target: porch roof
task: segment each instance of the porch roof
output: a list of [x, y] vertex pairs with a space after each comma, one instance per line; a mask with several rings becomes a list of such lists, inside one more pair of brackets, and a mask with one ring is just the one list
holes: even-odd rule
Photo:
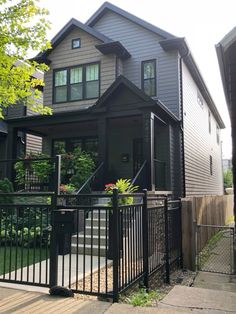
[[[166, 120], [174, 122], [178, 122], [180, 121], [163, 103], [158, 100], [155, 100], [147, 95], [129, 80], [123, 76], [119, 76], [110, 86], [98, 100], [95, 104], [89, 105], [81, 105], [81, 109], [59, 112], [55, 113], [52, 115], [37, 115], [15, 118], [11, 118], [7, 119], [7, 122], [10, 126], [18, 128], [24, 131], [34, 130], [39, 133], [47, 132], [46, 127], [63, 124], [71, 124], [86, 121], [96, 121], [100, 117], [104, 115], [108, 118], [111, 117], [117, 117], [137, 115], [142, 114], [142, 110], [150, 110], [159, 115]], [[120, 111], [114, 111], [108, 110], [109, 105], [117, 100], [117, 95], [121, 94], [124, 90], [128, 91], [130, 96], [134, 101], [120, 104]], [[44, 131], [39, 131], [44, 129]]]

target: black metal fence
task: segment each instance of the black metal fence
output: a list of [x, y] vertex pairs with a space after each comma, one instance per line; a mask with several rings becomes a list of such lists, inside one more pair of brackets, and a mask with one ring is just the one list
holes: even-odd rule
[[[59, 195], [59, 174], [60, 162], [59, 158], [44, 159], [52, 170], [51, 176], [39, 181], [40, 185], [25, 183], [20, 186], [13, 183], [13, 188], [4, 188], [5, 179], [1, 180], [0, 193], [0, 281], [52, 287], [61, 286], [67, 287], [78, 293], [109, 297], [117, 302], [119, 293], [124, 291], [136, 282], [141, 281], [145, 287], [149, 288], [149, 280], [154, 273], [160, 272], [167, 283], [170, 279], [171, 265], [176, 262], [181, 267], [182, 259], [181, 234], [181, 202], [177, 200], [170, 200], [165, 196], [160, 196], [146, 192], [131, 194], [119, 194], [115, 188], [112, 194], [93, 194]], [[18, 165], [21, 169], [25, 160], [9, 161], [7, 169], [12, 169], [16, 172], [16, 162], [22, 162]], [[11, 171], [5, 173], [9, 182]], [[41, 186], [47, 186], [45, 193], [41, 191]], [[23, 177], [27, 178], [24, 173], [29, 170], [24, 168]]]
[[175, 262], [180, 266], [182, 262], [181, 235], [181, 201], [169, 201], [166, 197], [159, 197], [155, 195], [148, 195], [148, 193], [120, 194], [115, 189], [112, 195], [102, 194], [86, 194], [58, 196], [57, 210], [53, 211], [53, 219], [51, 241], [52, 249], [50, 262], [52, 266], [50, 281], [50, 286], [66, 286], [75, 292], [113, 298], [116, 302], [119, 294], [138, 281], [142, 281], [148, 289], [150, 277], [159, 270], [167, 283], [169, 282], [171, 265]]

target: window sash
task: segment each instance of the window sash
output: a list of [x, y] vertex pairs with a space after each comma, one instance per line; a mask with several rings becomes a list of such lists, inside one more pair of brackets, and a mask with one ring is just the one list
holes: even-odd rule
[[[100, 83], [99, 74], [100, 68], [98, 63], [93, 63], [95, 64], [90, 64], [73, 67], [61, 70], [56, 70], [54, 73], [54, 103], [66, 102], [87, 99], [98, 98], [99, 96]], [[63, 86], [65, 88], [59, 88]], [[64, 97], [62, 94], [64, 91]]]
[[63, 86], [67, 85], [67, 70], [59, 70], [61, 71], [56, 71], [55, 74], [55, 81], [54, 85], [55, 87], [59, 86]]
[[143, 61], [142, 64], [142, 88], [145, 93], [150, 96], [155, 96], [156, 94], [156, 60], [149, 60], [147, 61]]

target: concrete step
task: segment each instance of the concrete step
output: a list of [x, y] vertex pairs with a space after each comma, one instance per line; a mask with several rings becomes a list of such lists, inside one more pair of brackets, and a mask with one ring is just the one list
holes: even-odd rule
[[[102, 210], [96, 210], [98, 209], [91, 211], [90, 210], [88, 214], [88, 218], [94, 217], [92, 218], [94, 219], [99, 219], [100, 216], [100, 219], [106, 219], [106, 216], [108, 220], [109, 215], [109, 211], [108, 209], [106, 214], [106, 210], [100, 209]], [[100, 211], [100, 215], [99, 213]]]
[[92, 246], [87, 244], [84, 246], [83, 244], [79, 244], [77, 248], [77, 246], [76, 244], [72, 244], [71, 247], [71, 253], [74, 254], [78, 253], [84, 255], [90, 255], [104, 257], [106, 256], [106, 251], [107, 251], [105, 246], [100, 245], [100, 248], [98, 245], [94, 245], [91, 247]]
[[[106, 219], [98, 218], [94, 218], [94, 216], [92, 220], [91, 218], [86, 219], [86, 223], [85, 221], [86, 226], [91, 226], [91, 225], [95, 227], [98, 227], [100, 223], [100, 227], [105, 227], [106, 225]], [[108, 225], [108, 222], [107, 223]]]
[[[93, 237], [91, 237], [91, 235], [86, 234], [85, 238], [84, 235], [80, 234], [79, 234], [77, 240], [77, 235], [73, 235], [72, 238], [72, 244], [74, 244], [76, 245], [78, 240], [79, 245], [80, 244], [84, 244], [85, 241], [85, 244], [91, 245], [92, 242], [93, 244], [94, 245], [98, 245], [100, 240], [100, 246], [105, 246], [106, 244], [106, 237], [104, 236], [93, 235]], [[107, 242], [108, 244], [108, 240], [107, 238]]]
[[[106, 230], [108, 235], [108, 228], [101, 226], [99, 227], [101, 228], [99, 228], [95, 226], [91, 227], [92, 226], [86, 226], [85, 231], [85, 236], [93, 234], [94, 235], [98, 236], [100, 231], [100, 236], [106, 236]], [[80, 233], [83, 235], [83, 232]]]

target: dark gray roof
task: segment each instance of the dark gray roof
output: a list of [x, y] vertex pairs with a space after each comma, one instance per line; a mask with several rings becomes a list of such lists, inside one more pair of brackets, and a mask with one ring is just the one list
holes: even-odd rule
[[175, 38], [175, 36], [151, 24], [139, 18], [132, 14], [131, 14], [124, 10], [108, 2], [104, 2], [102, 6], [92, 15], [86, 23], [88, 26], [93, 27], [100, 18], [109, 10], [114, 12], [118, 14], [147, 29], [167, 39]]
[[52, 49], [49, 49], [41, 53], [40, 53], [34, 58], [35, 60], [40, 59], [44, 59], [51, 51], [54, 48], [61, 42], [74, 27], [77, 27], [81, 29], [91, 35], [100, 40], [104, 43], [109, 43], [113, 41], [111, 39], [92, 28], [85, 24], [84, 24], [73, 18], [56, 34], [56, 35], [51, 41], [51, 43]]
[[174, 39], [164, 40], [159, 42], [161, 46], [162, 46], [164, 50], [178, 49], [179, 52], [184, 61], [188, 68], [200, 91], [202, 95], [206, 101], [216, 120], [219, 125], [220, 128], [225, 128], [225, 125], [217, 109], [217, 108], [205, 83], [198, 67], [193, 57], [186, 41], [185, 38], [176, 38]]
[[161, 102], [157, 99], [155, 100], [146, 94], [133, 83], [125, 77], [121, 75], [116, 78], [116, 79], [108, 88], [103, 94], [97, 101], [94, 106], [90, 107], [91, 111], [102, 106], [105, 101], [112, 96], [114, 92], [118, 89], [119, 86], [123, 85], [125, 86], [142, 99], [144, 103], [151, 104], [157, 107], [158, 108], [168, 116], [168, 117], [177, 122], [179, 122], [179, 119]]
[[234, 27], [230, 32], [226, 34], [222, 40], [216, 45], [216, 49], [218, 60], [223, 87], [226, 100], [229, 109], [229, 113], [231, 113], [231, 104], [232, 106], [231, 100], [231, 96], [232, 90], [230, 86], [230, 77], [228, 74], [229, 68], [229, 64], [230, 62], [228, 53], [231, 48], [235, 45], [236, 41], [236, 27]]

